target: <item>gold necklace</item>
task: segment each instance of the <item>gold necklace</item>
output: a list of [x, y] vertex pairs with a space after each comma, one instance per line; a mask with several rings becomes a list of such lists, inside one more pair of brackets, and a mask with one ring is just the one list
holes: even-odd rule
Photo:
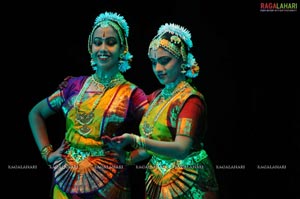
[[181, 81], [183, 81], [182, 79], [178, 78], [173, 82], [168, 84], [162, 89], [161, 95], [162, 95], [164, 99], [166, 99], [175, 94], [174, 91], [175, 93], [175, 88], [178, 86]]
[[99, 79], [99, 77], [95, 74], [92, 75], [92, 79], [95, 84], [99, 87], [104, 87], [102, 86], [106, 87], [111, 88], [118, 84], [120, 84], [124, 82], [125, 81], [124, 77], [121, 73], [117, 73], [113, 78], [105, 78]]
[[[154, 120], [153, 120], [152, 124], [151, 124], [145, 120], [144, 120], [143, 125], [143, 129], [146, 136], [148, 139], [153, 132], [154, 127], [158, 119], [163, 111], [172, 101], [172, 99], [176, 97], [181, 92], [187, 88], [189, 84], [187, 82], [183, 81], [182, 82], [182, 83], [180, 82], [167, 98], [163, 94], [163, 89], [162, 91], [154, 100], [150, 105], [146, 113], [145, 114], [144, 119], [145, 119], [148, 118], [153, 108], [161, 103], [167, 101], [155, 116]], [[173, 96], [169, 100], [165, 100], [171, 96]]]
[[[91, 128], [87, 126], [90, 125], [94, 119], [94, 111], [100, 102], [104, 94], [108, 89], [113, 88], [113, 87], [126, 81], [123, 76], [119, 73], [115, 76], [116, 77], [109, 82], [111, 83], [106, 83], [106, 85], [104, 85], [100, 82], [95, 79], [96, 78], [95, 74], [88, 78], [84, 84], [84, 85], [77, 96], [74, 102], [74, 107], [76, 111], [76, 114], [75, 119], [79, 124], [81, 126], [78, 130], [79, 133], [83, 135], [87, 135], [91, 132]], [[91, 84], [92, 82], [96, 85], [100, 92], [94, 95], [99, 95], [99, 97], [95, 100], [91, 109], [88, 113], [84, 112], [85, 111], [80, 110], [81, 105], [83, 102], [84, 95], [86, 91], [87, 91]]]

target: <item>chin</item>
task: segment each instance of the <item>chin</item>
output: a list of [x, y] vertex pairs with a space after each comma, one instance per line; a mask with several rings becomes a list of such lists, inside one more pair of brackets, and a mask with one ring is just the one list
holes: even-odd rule
[[166, 83], [163, 79], [159, 79], [160, 84], [165, 85], [166, 85]]

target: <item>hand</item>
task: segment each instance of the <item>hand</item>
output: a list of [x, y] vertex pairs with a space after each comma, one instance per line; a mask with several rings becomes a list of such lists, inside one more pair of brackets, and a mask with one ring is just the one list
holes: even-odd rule
[[105, 146], [105, 148], [112, 149], [116, 149], [117, 147], [115, 142], [112, 142], [112, 138], [106, 135], [102, 136], [101, 135], [101, 140], [104, 142]]
[[111, 142], [116, 144], [115, 145], [115, 146], [120, 149], [123, 149], [125, 146], [130, 145], [134, 142], [133, 141], [134, 137], [130, 134], [126, 133], [122, 134], [124, 135], [118, 136], [111, 138]]
[[106, 135], [103, 135], [102, 137], [101, 135], [101, 139], [104, 143], [105, 144], [109, 144], [110, 143], [112, 138]]
[[126, 154], [126, 152], [120, 147], [118, 143], [114, 142], [113, 142], [111, 137], [104, 135], [106, 136], [102, 136], [101, 138], [105, 145], [106, 145], [107, 149], [105, 153], [107, 156], [111, 156], [117, 159], [122, 163], [125, 164]]
[[125, 164], [126, 155], [126, 151], [122, 149], [115, 149], [117, 148], [105, 151], [105, 155], [108, 157], [112, 157], [119, 160], [119, 162], [122, 162], [120, 163]]
[[63, 157], [64, 156], [64, 152], [70, 147], [69, 143], [64, 140], [63, 140], [62, 144], [60, 146], [57, 150], [52, 152], [53, 153], [50, 153], [48, 157], [48, 161], [50, 164], [54, 163], [54, 161], [58, 159]]

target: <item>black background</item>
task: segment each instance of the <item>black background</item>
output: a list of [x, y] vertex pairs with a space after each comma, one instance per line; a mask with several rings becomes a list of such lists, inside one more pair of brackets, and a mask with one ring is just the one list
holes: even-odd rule
[[[159, 0], [143, 1], [94, 0], [79, 2], [65, 1], [14, 2], [8, 13], [3, 18], [5, 27], [1, 30], [8, 35], [3, 37], [3, 43], [8, 44], [2, 51], [7, 61], [3, 63], [2, 82], [2, 131], [4, 135], [2, 157], [6, 155], [7, 165], [4, 171], [6, 192], [13, 198], [25, 197], [47, 199], [51, 183], [51, 171], [42, 160], [33, 139], [28, 122], [28, 112], [36, 103], [53, 92], [66, 75], [87, 75], [93, 73], [89, 64], [90, 59], [87, 49], [87, 40], [95, 18], [100, 13], [106, 11], [115, 11], [124, 16], [130, 26], [129, 41], [129, 50], [134, 55], [132, 68], [123, 75], [141, 87], [148, 93], [161, 86], [153, 75], [147, 55], [148, 44], [161, 24], [168, 22], [180, 24], [191, 31], [194, 46], [192, 50], [201, 68], [200, 74], [195, 82], [201, 92], [205, 95], [208, 106], [209, 124], [205, 147], [216, 166], [227, 165], [243, 165], [246, 169], [215, 169], [220, 186], [220, 199], [295, 198], [299, 193], [297, 184], [299, 173], [296, 163], [299, 158], [299, 74], [297, 70], [299, 66], [299, 12], [260, 12], [260, 2], [244, 3], [239, 2], [217, 1], [178, 0], [168, 1]], [[61, 115], [49, 119], [49, 132], [51, 141], [55, 147], [59, 145], [64, 133], [64, 121]], [[287, 169], [258, 169], [258, 165], [284, 165]], [[35, 165], [37, 169], [10, 169], [15, 165]], [[135, 193], [139, 192], [140, 188], [136, 188]]]

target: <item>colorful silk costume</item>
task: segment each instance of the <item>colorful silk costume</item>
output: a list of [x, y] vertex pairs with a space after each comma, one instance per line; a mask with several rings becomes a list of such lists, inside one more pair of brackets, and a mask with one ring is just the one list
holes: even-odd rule
[[[70, 144], [70, 148], [64, 152], [65, 155], [63, 159], [56, 160], [53, 165], [53, 170], [55, 182], [54, 193], [54, 198], [71, 198], [75, 196], [83, 198], [125, 198], [130, 198], [128, 168], [117, 160], [110, 151], [105, 151], [105, 145], [101, 139], [101, 136], [106, 135], [111, 137], [122, 134], [126, 128], [132, 129], [134, 124], [138, 124], [146, 108], [147, 104], [146, 96], [143, 91], [133, 84], [125, 80], [121, 74], [118, 74], [117, 81], [111, 85], [105, 86], [95, 81], [94, 76], [83, 76], [70, 78], [65, 89], [56, 92], [48, 98], [49, 106], [56, 111], [62, 109], [66, 118], [66, 128], [65, 139]], [[97, 88], [95, 91], [88, 90], [91, 86]]]
[[161, 141], [174, 141], [176, 135], [187, 136], [193, 138], [193, 146], [188, 156], [182, 160], [172, 159], [168, 157], [153, 153], [152, 151], [148, 151], [152, 156], [146, 168], [146, 190], [147, 198], [151, 199], [190, 198], [202, 199], [206, 191], [217, 191], [218, 187], [212, 164], [209, 159], [206, 152], [203, 148], [202, 143], [206, 125], [206, 107], [203, 95], [192, 87], [186, 81], [182, 81], [176, 87], [170, 96], [163, 96], [161, 92], [153, 92], [151, 102], [148, 110], [141, 121], [140, 128], [141, 135], [148, 138]]

